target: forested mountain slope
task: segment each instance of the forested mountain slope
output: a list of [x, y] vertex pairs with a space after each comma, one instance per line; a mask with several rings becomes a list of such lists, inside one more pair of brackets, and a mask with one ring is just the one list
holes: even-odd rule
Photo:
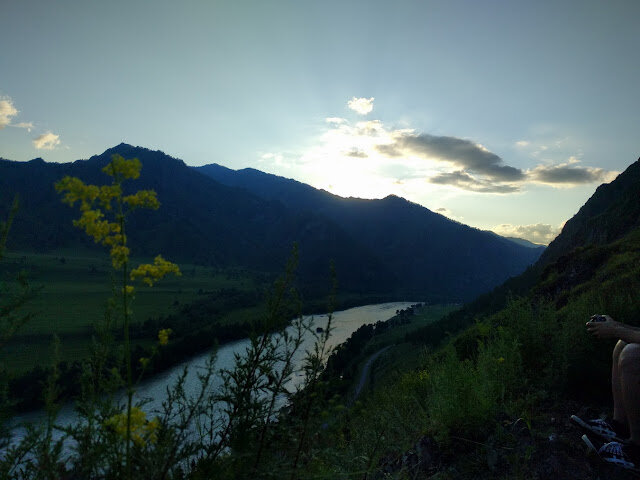
[[380, 258], [399, 280], [405, 291], [412, 293], [415, 297], [436, 300], [468, 300], [500, 283], [509, 277], [518, 274], [539, 257], [543, 248], [528, 248], [489, 232], [484, 232], [450, 220], [421, 206], [393, 195], [377, 200], [339, 197], [296, 181], [250, 169], [236, 171], [214, 164], [198, 168], [198, 170], [227, 185], [241, 187], [265, 199], [279, 201], [288, 207], [300, 212], [314, 212], [333, 221]]

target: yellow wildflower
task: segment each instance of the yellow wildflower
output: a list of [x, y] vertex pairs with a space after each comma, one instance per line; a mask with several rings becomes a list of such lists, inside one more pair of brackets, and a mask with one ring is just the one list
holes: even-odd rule
[[499, 357], [497, 360], [498, 363], [504, 363], [505, 361], [504, 357]]
[[99, 190], [98, 198], [102, 206], [106, 210], [111, 210], [112, 206], [111, 203], [113, 199], [117, 198], [122, 195], [122, 190], [119, 184], [115, 184], [109, 185], [101, 186]]
[[138, 359], [143, 369], [145, 369], [148, 367], [150, 360], [148, 357], [142, 357]]
[[169, 273], [173, 273], [178, 276], [182, 275], [177, 265], [164, 259], [161, 255], [155, 257], [153, 264], [143, 264], [139, 266], [131, 271], [131, 279], [141, 278], [144, 283], [151, 286], [157, 281], [161, 279]]
[[62, 201], [72, 206], [78, 201], [81, 203], [81, 210], [87, 209], [99, 195], [99, 187], [84, 184], [79, 178], [66, 176], [64, 178], [55, 184], [56, 191], [60, 193], [65, 192], [64, 196]]
[[[160, 205], [153, 190], [142, 190], [132, 195], [122, 196], [121, 182], [126, 179], [133, 179], [138, 178], [142, 166], [138, 159], [125, 160], [121, 155], [113, 155], [110, 163], [104, 167], [103, 171], [113, 177], [113, 184], [105, 186], [87, 185], [77, 178], [67, 176], [55, 184], [56, 191], [64, 194], [63, 201], [71, 206], [80, 201], [81, 218], [74, 220], [74, 225], [80, 228], [95, 241], [111, 248], [110, 253], [114, 268], [119, 269], [129, 260], [129, 250], [126, 245], [128, 240], [123, 233], [120, 224], [125, 213], [119, 210], [115, 215], [111, 214], [113, 221], [106, 220], [104, 212], [113, 210], [112, 202], [115, 200], [118, 204], [126, 206], [131, 210], [137, 208], [146, 208], [157, 209]], [[142, 271], [143, 281], [150, 285], [168, 273], [173, 272], [179, 275], [179, 268], [175, 265], [158, 257], [153, 265]]]
[[[145, 412], [138, 407], [132, 407], [129, 429], [131, 440], [138, 446], [143, 447], [149, 442], [153, 444], [157, 441], [157, 431], [160, 425], [159, 419], [155, 417], [151, 421], [147, 421]], [[126, 439], [127, 429], [127, 412], [122, 412], [111, 417], [104, 422], [104, 426], [113, 430], [121, 438]]]
[[103, 172], [113, 177], [118, 181], [126, 179], [135, 179], [139, 177], [141, 168], [141, 162], [136, 158], [128, 160], [124, 159], [120, 154], [114, 154], [110, 163], [102, 169]]
[[156, 192], [152, 190], [140, 190], [134, 194], [123, 197], [123, 202], [127, 204], [131, 209], [136, 208], [141, 208], [158, 209], [160, 205], [157, 199]]
[[119, 229], [118, 224], [111, 223], [104, 219], [103, 213], [99, 210], [85, 209], [79, 219], [72, 222], [77, 227], [83, 229], [87, 235], [91, 236], [96, 243], [104, 243], [109, 234], [114, 231]]
[[123, 245], [115, 245], [111, 247], [110, 255], [112, 260], [112, 264], [115, 269], [119, 269], [128, 261], [129, 253], [130, 252], [129, 248]]
[[169, 340], [169, 336], [172, 332], [173, 331], [169, 328], [170, 329], [161, 329], [158, 333], [158, 339], [161, 346], [167, 345]]

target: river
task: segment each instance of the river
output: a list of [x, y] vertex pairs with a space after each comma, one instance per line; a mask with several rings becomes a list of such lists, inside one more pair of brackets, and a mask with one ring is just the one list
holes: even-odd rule
[[[204, 352], [153, 376], [135, 387], [135, 399], [145, 399], [149, 402], [144, 407], [146, 411], [152, 413], [160, 410], [163, 401], [166, 397], [166, 388], [174, 383], [186, 366], [189, 372], [185, 384], [186, 393], [196, 394], [200, 385], [197, 373], [203, 369], [212, 352]], [[386, 320], [394, 316], [396, 311], [407, 308], [417, 302], [393, 302], [388, 303], [368, 305], [352, 308], [334, 313], [332, 319], [332, 331], [328, 342], [330, 346], [336, 346], [347, 340], [353, 332], [363, 325]], [[222, 345], [217, 350], [215, 366], [216, 371], [233, 368], [235, 355], [244, 353], [249, 345], [248, 338]], [[20, 425], [14, 429], [12, 443], [20, 440], [24, 435], [24, 423], [41, 423], [45, 416], [41, 410], [17, 416], [12, 421], [12, 425]], [[72, 403], [67, 403], [61, 409], [55, 422], [59, 425], [71, 425], [79, 419]], [[318, 314], [307, 317], [313, 321], [312, 330], [326, 327], [328, 314]], [[312, 348], [314, 338], [307, 338], [294, 361], [298, 368], [301, 364], [306, 350]], [[293, 377], [290, 388], [294, 388], [304, 379], [298, 374]], [[220, 385], [220, 379], [218, 375], [213, 381], [213, 389]]]

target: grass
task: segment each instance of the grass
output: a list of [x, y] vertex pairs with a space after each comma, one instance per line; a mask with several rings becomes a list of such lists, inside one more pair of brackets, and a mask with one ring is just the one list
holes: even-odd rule
[[[617, 319], [638, 325], [638, 269], [640, 257], [640, 228], [628, 236], [605, 247], [591, 247], [576, 251], [563, 260], [568, 266], [554, 266], [531, 296], [511, 300], [504, 309], [490, 316], [480, 317], [468, 328], [458, 333], [432, 352], [399, 344], [384, 355], [374, 368], [373, 388], [356, 403], [356, 408], [336, 422], [335, 431], [349, 431], [350, 441], [339, 447], [342, 457], [333, 451], [322, 460], [329, 466], [339, 456], [346, 470], [357, 468], [378, 469], [382, 465], [398, 478], [416, 478], [399, 459], [409, 458], [421, 442], [431, 446], [424, 459], [430, 462], [433, 451], [445, 458], [441, 478], [542, 478], [539, 458], [549, 457], [549, 434], [564, 435], [561, 421], [550, 426], [549, 418], [567, 414], [563, 408], [568, 400], [593, 407], [610, 403], [608, 384], [611, 348], [614, 342], [594, 339], [587, 334], [584, 325], [591, 314], [605, 312]], [[375, 350], [399, 335], [399, 330], [391, 330], [372, 341], [368, 348]], [[568, 458], [583, 458], [580, 451], [561, 449], [553, 454], [559, 465]], [[374, 459], [356, 466], [348, 461], [368, 457]], [[383, 436], [384, 448], [377, 447], [376, 439]]]
[[[61, 360], [70, 361], [85, 357], [89, 349], [94, 324], [102, 319], [114, 284], [110, 259], [100, 251], [59, 251], [49, 253], [10, 252], [4, 259], [1, 280], [9, 280], [17, 271], [25, 271], [32, 285], [42, 287], [37, 296], [28, 304], [28, 310], [34, 313], [33, 317], [0, 353], [0, 359], [10, 371], [21, 372], [38, 365], [49, 365], [51, 357], [49, 347], [54, 332], [62, 339]], [[143, 285], [136, 285], [133, 323], [142, 322], [151, 317], [162, 317], [179, 311], [181, 307], [221, 288], [231, 288], [248, 291], [258, 288], [258, 282], [250, 272], [222, 271], [214, 268], [180, 263], [181, 277], [168, 277], [151, 288]], [[255, 313], [254, 308], [227, 315], [226, 322], [235, 322]], [[131, 262], [135, 265], [150, 259], [137, 258]]]
[[406, 342], [405, 339], [414, 331], [439, 320], [450, 312], [458, 308], [454, 305], [429, 305], [416, 308], [414, 315], [410, 317], [411, 323], [395, 326], [380, 334], [374, 336], [363, 350], [363, 355], [359, 360], [358, 372], [355, 378], [359, 380], [363, 368], [370, 355], [389, 345], [394, 345], [374, 362], [362, 391], [372, 388], [377, 384], [395, 377], [399, 371], [408, 371], [419, 367], [422, 363], [424, 350], [422, 346]]

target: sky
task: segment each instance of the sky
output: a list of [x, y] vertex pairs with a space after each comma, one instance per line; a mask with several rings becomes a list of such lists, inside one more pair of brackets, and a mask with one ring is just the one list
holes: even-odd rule
[[0, 0], [0, 157], [23, 162], [38, 157], [55, 163], [86, 159], [122, 142], [162, 151], [195, 166], [216, 163], [235, 169], [250, 167], [294, 179], [345, 197], [381, 198], [393, 193], [467, 225], [547, 244], [602, 183], [610, 181], [640, 156], [640, 2], [633, 0], [506, 0], [338, 1], [276, 0], [182, 1]]

